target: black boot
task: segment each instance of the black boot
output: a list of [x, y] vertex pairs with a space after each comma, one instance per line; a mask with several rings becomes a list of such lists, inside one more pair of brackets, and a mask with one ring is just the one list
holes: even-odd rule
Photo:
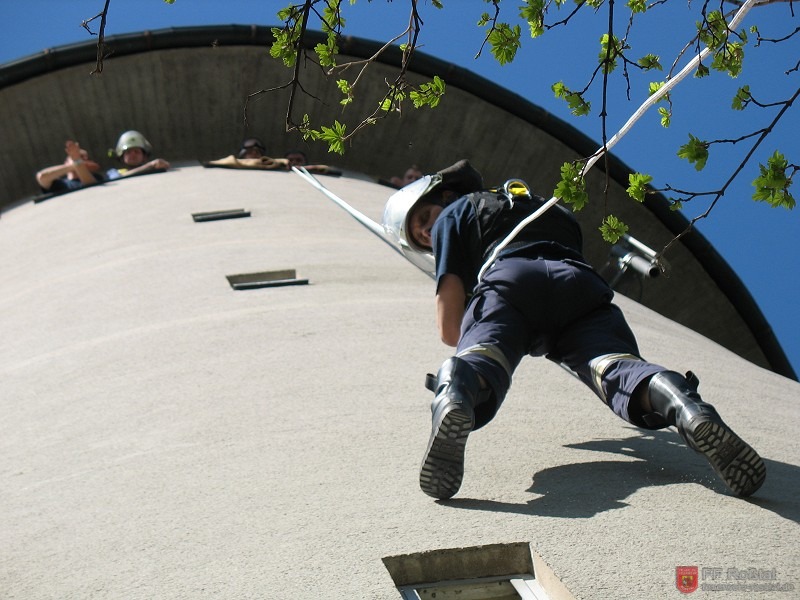
[[765, 465], [756, 451], [734, 433], [723, 421], [713, 406], [703, 401], [697, 391], [698, 379], [691, 373], [687, 373], [688, 379], [677, 373], [668, 371], [655, 374], [649, 382], [648, 390], [650, 407], [669, 424], [675, 426], [688, 446], [704, 455], [716, 472], [734, 495], [742, 497], [752, 495], [764, 483], [766, 472]]
[[445, 362], [440, 369], [434, 382], [429, 382], [428, 386], [436, 395], [432, 403], [432, 430], [420, 472], [420, 487], [428, 495], [438, 499], [449, 499], [459, 490], [463, 478], [465, 449], [467, 438], [474, 426], [474, 409], [480, 390], [480, 383], [476, 373], [469, 364], [457, 357], [452, 357]]

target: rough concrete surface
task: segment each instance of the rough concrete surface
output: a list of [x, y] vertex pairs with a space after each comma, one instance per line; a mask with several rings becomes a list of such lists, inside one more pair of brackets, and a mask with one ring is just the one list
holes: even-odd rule
[[[704, 397], [765, 457], [769, 477], [750, 501], [726, 496], [704, 459], [685, 448], [674, 431], [642, 432], [621, 422], [572, 376], [543, 358], [524, 361], [496, 421], [469, 438], [464, 486], [452, 501], [434, 502], [418, 489], [418, 468], [431, 425], [423, 377], [450, 354], [435, 335], [432, 281], [382, 243], [346, 213], [292, 173], [241, 172], [190, 167], [96, 187], [4, 212], [0, 226], [0, 598], [32, 600], [55, 598], [378, 598], [400, 598], [382, 558], [435, 550], [527, 541], [576, 599], [644, 599], [682, 597], [676, 586], [676, 566], [698, 566], [703, 586], [755, 568], [795, 591], [744, 592], [696, 591], [691, 598], [796, 598], [800, 592], [800, 446], [796, 443], [800, 384], [751, 364], [698, 334], [618, 295], [647, 358], [676, 370], [697, 372]], [[371, 218], [378, 218], [391, 190], [355, 178], [322, 179]], [[291, 268], [310, 284], [235, 292], [224, 278], [228, 274]], [[251, 218], [195, 224], [190, 213], [237, 208], [251, 210]]]

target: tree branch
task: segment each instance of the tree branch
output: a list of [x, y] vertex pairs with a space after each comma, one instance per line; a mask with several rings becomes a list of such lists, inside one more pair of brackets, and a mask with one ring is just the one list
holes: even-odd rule
[[96, 35], [89, 27], [89, 23], [100, 17], [100, 25], [97, 44], [97, 50], [96, 67], [90, 74], [98, 74], [102, 73], [104, 59], [109, 55], [108, 48], [104, 42], [105, 36], [105, 29], [108, 10], [111, 0], [105, 0], [105, 4], [103, 10], [92, 18], [82, 21], [81, 26], [85, 29], [92, 35]]

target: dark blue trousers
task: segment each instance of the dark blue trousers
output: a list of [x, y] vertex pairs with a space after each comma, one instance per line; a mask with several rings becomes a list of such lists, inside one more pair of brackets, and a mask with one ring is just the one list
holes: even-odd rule
[[557, 260], [512, 257], [500, 259], [487, 271], [466, 308], [457, 355], [467, 362], [485, 379], [494, 397], [476, 407], [476, 429], [486, 424], [494, 417], [510, 386], [513, 373], [524, 355], [544, 356], [569, 367], [622, 419], [645, 428], [637, 407], [629, 406], [631, 396], [639, 383], [666, 368], [641, 360], [636, 340], [620, 309], [612, 303], [613, 292], [604, 280], [589, 266], [574, 260]]

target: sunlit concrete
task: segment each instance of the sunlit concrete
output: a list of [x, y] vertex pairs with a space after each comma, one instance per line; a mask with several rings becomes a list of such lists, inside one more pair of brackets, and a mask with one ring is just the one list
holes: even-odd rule
[[[383, 558], [432, 550], [527, 542], [575, 598], [648, 600], [681, 596], [675, 586], [676, 566], [693, 565], [703, 569], [774, 569], [777, 584], [795, 586], [794, 592], [758, 592], [757, 598], [783, 600], [793, 597], [800, 582], [800, 455], [796, 438], [800, 384], [762, 369], [697, 333], [618, 295], [647, 358], [680, 371], [692, 369], [701, 377], [701, 392], [767, 460], [768, 480], [751, 501], [726, 496], [704, 460], [683, 446], [674, 432], [643, 433], [622, 423], [573, 377], [545, 359], [523, 361], [499, 417], [469, 439], [465, 485], [452, 501], [435, 503], [418, 489], [417, 470], [429, 434], [429, 396], [422, 379], [450, 354], [435, 336], [432, 281], [293, 173], [243, 172], [187, 167], [168, 173], [131, 179], [8, 210], [0, 220], [0, 489], [0, 597], [13, 599], [76, 598], [399, 598]], [[323, 183], [375, 220], [391, 190], [357, 178], [323, 178]], [[293, 268], [309, 285], [246, 291], [231, 290], [226, 274]], [[251, 210], [251, 218], [195, 224], [191, 213], [236, 208]], [[733, 595], [699, 590], [690, 597], [716, 599]]]

